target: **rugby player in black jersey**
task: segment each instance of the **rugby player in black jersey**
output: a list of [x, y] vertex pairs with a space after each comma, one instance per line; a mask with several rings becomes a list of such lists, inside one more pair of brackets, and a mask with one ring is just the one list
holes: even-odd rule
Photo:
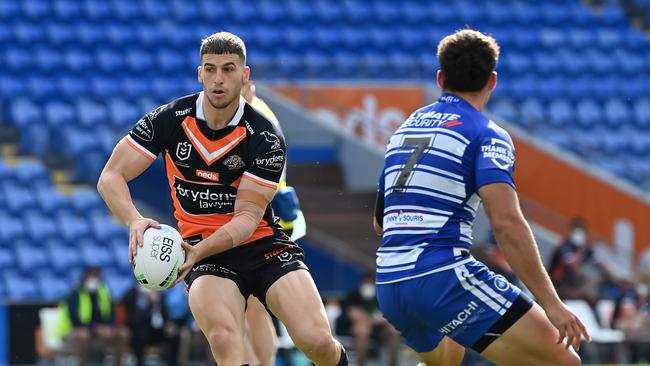
[[185, 241], [186, 261], [180, 268], [179, 282], [184, 280], [189, 290], [189, 305], [200, 327], [207, 338], [214, 356], [220, 366], [240, 365], [244, 364], [244, 314], [247, 296], [253, 295], [284, 323], [296, 346], [317, 365], [347, 365], [347, 357], [343, 346], [333, 338], [318, 291], [303, 261], [303, 251], [290, 240], [276, 223], [269, 205], [276, 191], [285, 162], [286, 152], [283, 136], [271, 122], [245, 102], [239, 94], [250, 73], [243, 41], [232, 33], [220, 32], [203, 39], [200, 50], [201, 64], [198, 68], [198, 80], [203, 86], [203, 92], [181, 98], [160, 107], [142, 117], [128, 134], [116, 146], [100, 177], [98, 190], [112, 211], [130, 230], [129, 257], [133, 258], [142, 242], [143, 233], [146, 228], [159, 225], [156, 221], [142, 216], [132, 202], [127, 183], [147, 169], [159, 154], [163, 154], [178, 226]]

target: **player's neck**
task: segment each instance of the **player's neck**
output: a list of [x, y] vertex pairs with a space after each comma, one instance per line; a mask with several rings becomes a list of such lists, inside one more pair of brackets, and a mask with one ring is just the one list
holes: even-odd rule
[[467, 102], [471, 105], [477, 110], [482, 112], [486, 104], [487, 104], [488, 98], [483, 92], [456, 92], [443, 89], [443, 93], [449, 93], [457, 96], [461, 98]]
[[227, 106], [223, 108], [216, 108], [209, 103], [203, 103], [203, 110], [206, 120], [207, 126], [214, 130], [218, 130], [222, 129], [227, 126], [234, 116], [239, 106], [239, 98], [236, 98], [232, 103]]

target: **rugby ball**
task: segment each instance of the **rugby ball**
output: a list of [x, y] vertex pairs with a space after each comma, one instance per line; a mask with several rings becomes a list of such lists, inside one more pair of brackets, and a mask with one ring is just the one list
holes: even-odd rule
[[185, 254], [181, 244], [183, 240], [181, 236], [177, 230], [170, 226], [162, 224], [160, 229], [151, 227], [145, 230], [143, 237], [143, 246], [137, 248], [137, 252], [133, 262], [134, 274], [138, 282], [146, 288], [155, 291], [161, 291], [170, 287], [178, 277], [178, 268], [185, 262]]

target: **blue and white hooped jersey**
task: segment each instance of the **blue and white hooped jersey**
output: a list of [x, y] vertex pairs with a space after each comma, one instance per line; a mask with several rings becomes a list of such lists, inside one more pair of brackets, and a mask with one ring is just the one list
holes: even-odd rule
[[383, 239], [377, 254], [377, 284], [383, 284], [401, 281], [452, 268], [467, 262], [471, 259], [467, 254], [472, 242], [472, 226], [480, 201], [478, 190], [481, 186], [492, 183], [503, 182], [514, 186], [512, 175], [515, 160], [513, 143], [507, 132], [482, 114], [466, 101], [452, 94], [444, 94], [437, 102], [418, 110], [409, 117], [391, 137], [385, 153], [385, 163], [378, 186], [379, 193], [384, 195]]

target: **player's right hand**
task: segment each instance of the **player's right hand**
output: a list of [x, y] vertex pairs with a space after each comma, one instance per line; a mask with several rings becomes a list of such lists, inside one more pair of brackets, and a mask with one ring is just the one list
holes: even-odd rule
[[129, 222], [129, 262], [133, 264], [133, 259], [137, 253], [137, 248], [143, 246], [143, 236], [144, 232], [148, 227], [161, 228], [160, 224], [155, 220], [147, 218], [138, 218]]
[[588, 342], [591, 342], [591, 338], [581, 320], [562, 302], [558, 302], [559, 303], [549, 306], [544, 309], [550, 321], [559, 331], [557, 342], [559, 345], [566, 338], [567, 340], [565, 346], [567, 348], [572, 345], [576, 351], [579, 350], [581, 336], [585, 338]]

